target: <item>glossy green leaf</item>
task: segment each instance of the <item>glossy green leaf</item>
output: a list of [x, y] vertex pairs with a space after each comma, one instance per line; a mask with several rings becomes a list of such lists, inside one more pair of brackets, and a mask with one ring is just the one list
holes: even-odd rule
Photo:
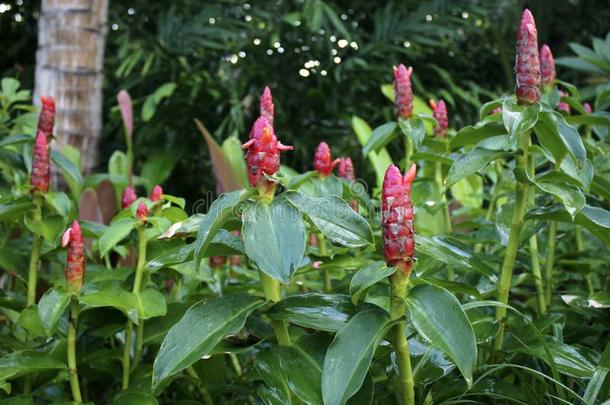
[[79, 299], [80, 304], [85, 305], [85, 309], [91, 308], [108, 307], [117, 309], [126, 315], [133, 323], [138, 323], [138, 316], [137, 305], [133, 293], [124, 289], [120, 282], [112, 281], [93, 283], [85, 283]]
[[416, 149], [420, 147], [425, 137], [426, 133], [424, 122], [422, 119], [415, 117], [407, 120], [401, 119], [399, 121], [399, 126], [403, 135], [412, 141]]
[[158, 405], [157, 399], [149, 393], [147, 392], [133, 390], [128, 390], [122, 391], [115, 396], [109, 404], [112, 405]]
[[418, 333], [433, 345], [447, 354], [454, 362], [466, 380], [467, 384], [471, 385], [477, 358], [477, 350], [475, 334], [469, 320], [456, 297], [445, 289], [430, 285], [418, 285], [409, 292], [408, 301], [408, 312]]
[[[376, 178], [376, 183], [378, 187], [381, 187], [386, 169], [393, 162], [389, 154], [385, 148], [381, 148], [378, 152], [370, 152], [367, 157], [371, 164], [375, 170]], [[358, 139], [361, 146], [366, 145], [372, 134], [372, 130], [368, 124], [361, 118], [357, 116], [352, 116], [352, 127]]]
[[111, 224], [104, 232], [101, 236], [98, 242], [98, 248], [102, 257], [106, 255], [120, 242], [129, 235], [136, 225], [137, 221], [133, 218], [125, 217], [126, 218], [121, 218], [111, 223]]
[[31, 351], [20, 351], [5, 355], [0, 358], [0, 380], [10, 380], [25, 375], [51, 370], [61, 370], [66, 368], [65, 362], [55, 359], [47, 353]]
[[[590, 350], [580, 347], [574, 346], [552, 340], [548, 344], [552, 354], [557, 370], [561, 373], [580, 378], [590, 378], [595, 370], [595, 365], [591, 360]], [[541, 346], [529, 346], [521, 351], [537, 357], [548, 363], [549, 359], [544, 350]]]
[[31, 337], [35, 337], [44, 336], [45, 332], [44, 328], [37, 311], [36, 307], [33, 305], [23, 309], [17, 320], [17, 324], [26, 330]]
[[483, 195], [484, 191], [483, 186], [483, 181], [481, 177], [477, 175], [470, 175], [463, 178], [451, 186], [451, 193], [462, 205], [473, 208], [480, 208], [483, 203]]
[[44, 199], [55, 212], [60, 215], [65, 217], [69, 216], [72, 208], [72, 204], [69, 198], [65, 193], [61, 192], [50, 192], [43, 194]]
[[[422, 343], [416, 338], [412, 338], [408, 340], [409, 351], [412, 361], [413, 377], [416, 384], [429, 384], [449, 374], [456, 367], [445, 353], [435, 347]], [[395, 355], [392, 360], [395, 362]]]
[[0, 220], [4, 221], [5, 220], [20, 218], [23, 213], [31, 210], [35, 208], [35, 204], [30, 201], [25, 201], [23, 202], [13, 202], [5, 204], [0, 204]]
[[396, 267], [387, 267], [384, 261], [377, 261], [369, 264], [355, 273], [350, 282], [350, 290], [351, 300], [354, 305], [356, 305], [361, 297], [363, 300], [368, 288], [392, 275], [396, 271]]
[[604, 114], [594, 113], [593, 114], [579, 115], [574, 115], [565, 117], [566, 122], [571, 125], [597, 125], [610, 126], [610, 117]]
[[494, 275], [494, 269], [488, 265], [476, 258], [470, 249], [463, 244], [457, 243], [458, 241], [450, 238], [438, 236], [426, 237], [428, 236], [418, 235], [415, 240], [416, 242], [416, 250], [417, 254], [424, 254], [432, 259], [440, 262], [446, 265], [456, 266], [468, 269], [472, 269], [488, 276]]
[[506, 130], [511, 138], [516, 138], [516, 136], [532, 129], [537, 123], [540, 111], [540, 104], [537, 103], [527, 106], [518, 105], [515, 99], [507, 97], [503, 102], [502, 111], [502, 117], [504, 126]]
[[64, 177], [70, 188], [70, 190], [74, 198], [78, 198], [84, 181], [79, 168], [69, 159], [63, 154], [55, 149], [51, 149], [51, 157], [53, 164], [59, 167]]
[[282, 320], [296, 324], [306, 328], [311, 328], [330, 332], [334, 332], [345, 326], [346, 322], [356, 313], [356, 307], [352, 304], [348, 295], [336, 294], [305, 293], [288, 297], [273, 305], [266, 313], [273, 319]]
[[44, 217], [42, 221], [36, 221], [31, 218], [26, 216], [24, 219], [24, 223], [30, 231], [43, 237], [43, 239], [54, 245], [59, 242], [59, 238], [66, 228], [66, 218], [59, 215], [49, 215]]
[[557, 160], [561, 160], [565, 152], [569, 153], [578, 161], [584, 161], [586, 158], [586, 152], [581, 138], [576, 128], [568, 124], [560, 113], [552, 111], [543, 111], [540, 115], [539, 123], [536, 127], [536, 133], [541, 143], [552, 151]]
[[476, 173], [484, 169], [488, 164], [494, 160], [510, 155], [512, 153], [486, 149], [484, 148], [477, 147], [467, 153], [461, 155], [453, 162], [446, 179], [446, 188], [452, 185], [463, 178]]
[[594, 404], [607, 378], [608, 374], [610, 374], [610, 342], [608, 342], [602, 355], [598, 365], [595, 370], [593, 375], [591, 378], [583, 395], [584, 402], [587, 404]]
[[58, 287], [48, 290], [41, 298], [38, 304], [38, 312], [40, 320], [44, 328], [46, 333], [50, 336], [54, 333], [61, 318], [69, 304], [70, 304], [71, 296], [64, 288]]
[[321, 197], [321, 198], [310, 197], [297, 192], [287, 192], [282, 195], [286, 199], [301, 212], [309, 217], [316, 227], [329, 239], [337, 243], [347, 247], [360, 247], [374, 242], [373, 234], [370, 226], [366, 220], [356, 212], [343, 200], [336, 196]]
[[370, 137], [367, 141], [363, 148], [363, 153], [366, 157], [369, 153], [373, 152], [377, 153], [381, 148], [383, 148], [396, 137], [397, 133], [396, 131], [397, 123], [395, 122], [388, 122], [376, 128], [372, 132]]
[[374, 309], [357, 313], [343, 328], [338, 331], [326, 354], [322, 375], [322, 393], [325, 405], [342, 405], [359, 390], [364, 381], [371, 363], [375, 349], [392, 325], [386, 313], [380, 310]]
[[133, 294], [137, 305], [139, 319], [143, 320], [166, 315], [167, 310], [165, 296], [160, 292], [150, 288]]
[[203, 356], [210, 353], [214, 347], [225, 335], [238, 332], [244, 325], [247, 317], [257, 308], [265, 303], [259, 299], [245, 294], [235, 294], [204, 300], [192, 306], [184, 315], [181, 320], [170, 329], [161, 346], [154, 363], [152, 389], [156, 390], [172, 376], [196, 362]]
[[299, 211], [284, 198], [276, 198], [268, 205], [252, 202], [245, 203], [242, 215], [243, 224], [242, 235], [246, 255], [255, 262], [259, 269], [269, 276], [283, 283], [289, 283], [291, 277], [301, 263], [305, 248], [305, 228]]
[[452, 150], [460, 148], [464, 146], [472, 145], [476, 144], [485, 139], [501, 135], [506, 134], [506, 130], [502, 124], [496, 121], [484, 120], [473, 126], [466, 126], [459, 130], [455, 136], [451, 139], [450, 144]]

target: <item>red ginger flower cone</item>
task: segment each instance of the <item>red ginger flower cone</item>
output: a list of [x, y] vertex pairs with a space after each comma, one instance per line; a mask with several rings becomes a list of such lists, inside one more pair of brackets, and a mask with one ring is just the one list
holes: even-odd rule
[[81, 289], [83, 283], [85, 272], [85, 251], [83, 238], [80, 226], [78, 222], [74, 220], [71, 227], [62, 235], [62, 246], [68, 246], [67, 259], [67, 263], [65, 271], [65, 277], [69, 288], [77, 292]]
[[541, 77], [536, 25], [533, 16], [529, 10], [525, 9], [522, 15], [521, 24], [518, 32], [517, 43], [515, 69], [516, 73], [516, 95], [517, 99], [520, 104], [532, 104], [538, 102], [540, 98]]
[[133, 188], [134, 187], [128, 186], [129, 187], [125, 188], [123, 192], [121, 202], [123, 210], [124, 209], [130, 206], [137, 198], [137, 196]]
[[394, 79], [395, 109], [396, 118], [408, 119], [412, 117], [413, 103], [413, 96], [410, 77], [412, 73], [412, 67], [406, 68], [402, 63], [398, 67], [394, 66]]
[[329, 176], [336, 165], [338, 165], [340, 161], [339, 159], [332, 160], [331, 152], [330, 148], [327, 143], [321, 142], [316, 149], [314, 156], [314, 168], [320, 175], [325, 176]]
[[390, 165], [385, 174], [382, 191], [381, 221], [382, 225], [383, 247], [385, 260], [388, 266], [396, 266], [407, 275], [411, 272], [415, 246], [415, 239], [413, 206], [411, 198], [411, 186], [416, 174], [416, 166], [412, 165], [408, 172], [403, 177], [396, 166]]
[[161, 186], [159, 185], [155, 185], [151, 191], [149, 198], [152, 202], [156, 202], [160, 200], [162, 198], [163, 194], [163, 190]]
[[45, 193], [49, 191], [50, 177], [50, 160], [47, 139], [44, 133], [39, 130], [36, 135], [33, 154], [31, 178], [31, 184], [33, 192], [40, 192]]
[[242, 145], [242, 149], [247, 149], [246, 160], [248, 171], [248, 177], [250, 184], [254, 187], [260, 187], [266, 192], [272, 190], [276, 184], [266, 179], [264, 175], [274, 175], [279, 171], [280, 165], [280, 153], [283, 151], [292, 150], [293, 146], [287, 146], [278, 141], [272, 126], [267, 119], [261, 116], [255, 122], [250, 133], [250, 140]]
[[266, 86], [260, 99], [260, 116], [266, 118], [270, 125], [273, 126], [274, 124], [274, 105], [271, 92], [268, 86]]
[[556, 75], [555, 62], [550, 48], [548, 45], [544, 44], [540, 50], [540, 66], [542, 85], [546, 87], [552, 86], [554, 79], [555, 81]]
[[355, 174], [354, 170], [353, 163], [350, 157], [344, 157], [339, 159], [338, 172], [338, 176], [346, 179], [351, 181], [355, 180]]
[[42, 96], [41, 99], [42, 107], [38, 123], [38, 131], [42, 131], [46, 138], [47, 143], [51, 142], [53, 134], [53, 130], [55, 118], [55, 102], [53, 97], [48, 97]]
[[139, 221], [146, 221], [148, 217], [148, 208], [144, 202], [141, 202], [138, 206], [136, 212], [136, 216]]
[[448, 128], [448, 115], [446, 106], [444, 100], [440, 99], [437, 104], [433, 100], [429, 100], [429, 104], [433, 111], [433, 115], [436, 120], [438, 124], [435, 128], [434, 131], [437, 137], [443, 138], [447, 136]]

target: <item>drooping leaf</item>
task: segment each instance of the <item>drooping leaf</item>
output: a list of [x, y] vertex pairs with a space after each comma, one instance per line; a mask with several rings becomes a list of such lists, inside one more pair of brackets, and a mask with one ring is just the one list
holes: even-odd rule
[[381, 149], [383, 148], [397, 136], [396, 129], [397, 125], [396, 122], [389, 122], [378, 127], [373, 130], [370, 137], [367, 141], [363, 148], [363, 153], [366, 157], [369, 153], [373, 152], [377, 153]]
[[368, 288], [393, 274], [397, 269], [394, 267], [387, 267], [385, 263], [381, 261], [377, 261], [369, 264], [355, 273], [350, 282], [350, 288], [351, 300], [354, 305], [358, 304], [359, 299], [364, 297]]
[[135, 219], [127, 217], [123, 217], [113, 222], [104, 232], [101, 236], [98, 242], [98, 247], [100, 252], [100, 256], [104, 256], [121, 241], [131, 233], [137, 223]]
[[446, 188], [452, 185], [463, 178], [476, 173], [484, 169], [488, 164], [494, 160], [510, 155], [510, 152], [497, 151], [477, 147], [467, 153], [461, 155], [453, 162], [446, 179]]
[[43, 295], [38, 304], [38, 313], [42, 324], [48, 336], [53, 335], [62, 316], [70, 303], [71, 295], [63, 288], [57, 287], [49, 290]]
[[520, 134], [530, 130], [537, 124], [540, 111], [540, 104], [537, 103], [527, 106], [518, 105], [515, 99], [507, 97], [503, 102], [502, 111], [502, 117], [504, 126], [510, 137], [515, 138]]

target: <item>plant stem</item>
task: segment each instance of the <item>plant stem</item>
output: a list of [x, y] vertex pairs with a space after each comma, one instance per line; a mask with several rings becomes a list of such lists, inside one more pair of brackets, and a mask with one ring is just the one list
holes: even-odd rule
[[[517, 181], [515, 196], [515, 204], [512, 217], [507, 249], [503, 261], [501, 271], [501, 276], [498, 288], [498, 301], [504, 304], [508, 304], [509, 293], [513, 270], [518, 248], [521, 232], [523, 226], [528, 194], [528, 183], [521, 181]], [[507, 310], [505, 307], [497, 307], [495, 319], [499, 322], [499, 329], [495, 339], [493, 347], [497, 350], [502, 350]], [[527, 171], [528, 163], [528, 152], [530, 141], [530, 132], [529, 131], [519, 135], [519, 146], [523, 153], [516, 161], [517, 166]]]
[[125, 390], [129, 388], [130, 372], [130, 359], [131, 339], [132, 335], [133, 323], [129, 319], [126, 326], [125, 335], [124, 348], [122, 362], [123, 369], [122, 380], [122, 389]]
[[[279, 282], [261, 271], [259, 271], [259, 275], [265, 297], [270, 301], [275, 303], [281, 300], [281, 288]], [[291, 345], [291, 341], [286, 322], [282, 321], [274, 320], [272, 324], [278, 343], [283, 346], [287, 346]]]
[[[443, 204], [444, 222], [444, 232], [447, 236], [452, 233], [452, 223], [446, 196], [446, 192], [444, 190], [444, 180], [442, 172], [442, 164], [439, 162], [435, 162], [435, 179], [438, 189], [441, 203]], [[455, 276], [454, 275], [454, 270], [452, 267], [448, 266], [447, 272], [448, 280], [453, 281]]]
[[[37, 275], [39, 267], [39, 259], [43, 240], [41, 235], [35, 233], [33, 235], [32, 250], [29, 263], [28, 274], [27, 306], [35, 305], [36, 301]], [[34, 194], [33, 200], [35, 207], [33, 214], [33, 222], [40, 225], [42, 221], [42, 196], [38, 194]]]
[[[546, 305], [544, 289], [541, 272], [540, 263], [538, 252], [538, 246], [537, 235], [534, 234], [529, 240], [530, 251], [532, 272], [534, 277], [536, 290], [537, 290], [537, 299], [539, 315], [543, 316], [546, 312]], [[533, 206], [535, 203], [535, 189], [532, 187], [528, 187], [528, 198], [529, 204]], [[528, 163], [528, 174], [532, 179], [535, 175], [535, 162], [533, 158]]]
[[79, 304], [77, 298], [73, 297], [71, 301], [71, 317], [68, 330], [67, 343], [67, 359], [69, 374], [70, 384], [73, 400], [78, 403], [82, 402], [82, 398], [79, 384], [76, 359], [76, 341], [79, 312]]
[[405, 154], [406, 161], [405, 168], [407, 171], [412, 162], [412, 156], [414, 152], [414, 148], [413, 143], [411, 139], [407, 137], [405, 137], [405, 147], [406, 155]]
[[[324, 284], [324, 288], [327, 293], [332, 293], [332, 282], [329, 271], [327, 268], [322, 269]], [[316, 233], [316, 237], [318, 244], [319, 251], [322, 256], [327, 256], [327, 249], [325, 239], [322, 233]]]
[[[492, 192], [487, 210], [485, 216], [485, 221], [487, 222], [491, 221], [491, 219], [495, 211], [496, 203], [500, 193], [501, 187], [500, 187], [502, 179], [502, 169], [500, 161], [496, 160], [495, 162], [496, 180], [492, 188]], [[477, 243], [474, 248], [474, 253], [480, 253], [483, 247], [483, 243]]]
[[[577, 225], [575, 227], [575, 235], [577, 251], [580, 253], [584, 252], [584, 245], [581, 226]], [[588, 293], [593, 295], [594, 291], [594, 290], [590, 272], [589, 272], [585, 275], [585, 279], [587, 284]]]
[[391, 290], [390, 315], [392, 320], [400, 320], [393, 328], [394, 344], [399, 370], [399, 378], [402, 401], [403, 405], [415, 405], [414, 383], [408, 344], [406, 334], [406, 320], [401, 319], [405, 316], [406, 308], [406, 299], [409, 276], [399, 269], [390, 277]]
[[547, 306], [550, 305], [552, 299], [553, 283], [553, 273], [555, 253], [556, 242], [557, 228], [557, 222], [553, 221], [550, 221], [549, 228], [547, 250], [545, 268], [546, 287], [545, 294], [545, 301]]

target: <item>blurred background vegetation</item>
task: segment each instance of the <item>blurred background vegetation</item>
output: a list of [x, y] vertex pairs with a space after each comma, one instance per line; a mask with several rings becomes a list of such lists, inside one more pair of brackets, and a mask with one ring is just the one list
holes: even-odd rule
[[[512, 89], [514, 49], [519, 16], [523, 7], [530, 7], [536, 17], [540, 43], [549, 43], [556, 57], [573, 55], [570, 42], [591, 46], [591, 37], [604, 37], [609, 29], [610, 9], [606, 0], [557, 0], [553, 1], [473, 0], [400, 1], [282, 0], [265, 1], [155, 0], [110, 0], [104, 80], [104, 132], [101, 146], [100, 170], [105, 172], [107, 160], [115, 149], [124, 149], [124, 138], [116, 98], [118, 90], [127, 89], [134, 100], [136, 157], [157, 156], [176, 166], [165, 186], [167, 192], [192, 200], [216, 188], [207, 147], [192, 121], [198, 117], [220, 142], [232, 134], [244, 140], [258, 110], [258, 96], [265, 84], [271, 87], [276, 103], [276, 130], [284, 143], [294, 145], [296, 151], [285, 155], [285, 163], [301, 171], [309, 169], [314, 148], [322, 140], [329, 142], [335, 155], [349, 155], [354, 158], [358, 177], [372, 180], [349, 122], [354, 113], [376, 126], [392, 118], [392, 107], [379, 88], [392, 80], [392, 64], [403, 63], [414, 66], [414, 91], [424, 99], [442, 97], [448, 102], [452, 126], [459, 127], [476, 121], [478, 105]], [[0, 75], [19, 78], [25, 88], [33, 88], [39, 2], [27, 0], [0, 0], [0, 31], [3, 53], [0, 63]], [[591, 78], [587, 72], [559, 67], [559, 78], [582, 85]], [[584, 91], [584, 98], [595, 96]]]

